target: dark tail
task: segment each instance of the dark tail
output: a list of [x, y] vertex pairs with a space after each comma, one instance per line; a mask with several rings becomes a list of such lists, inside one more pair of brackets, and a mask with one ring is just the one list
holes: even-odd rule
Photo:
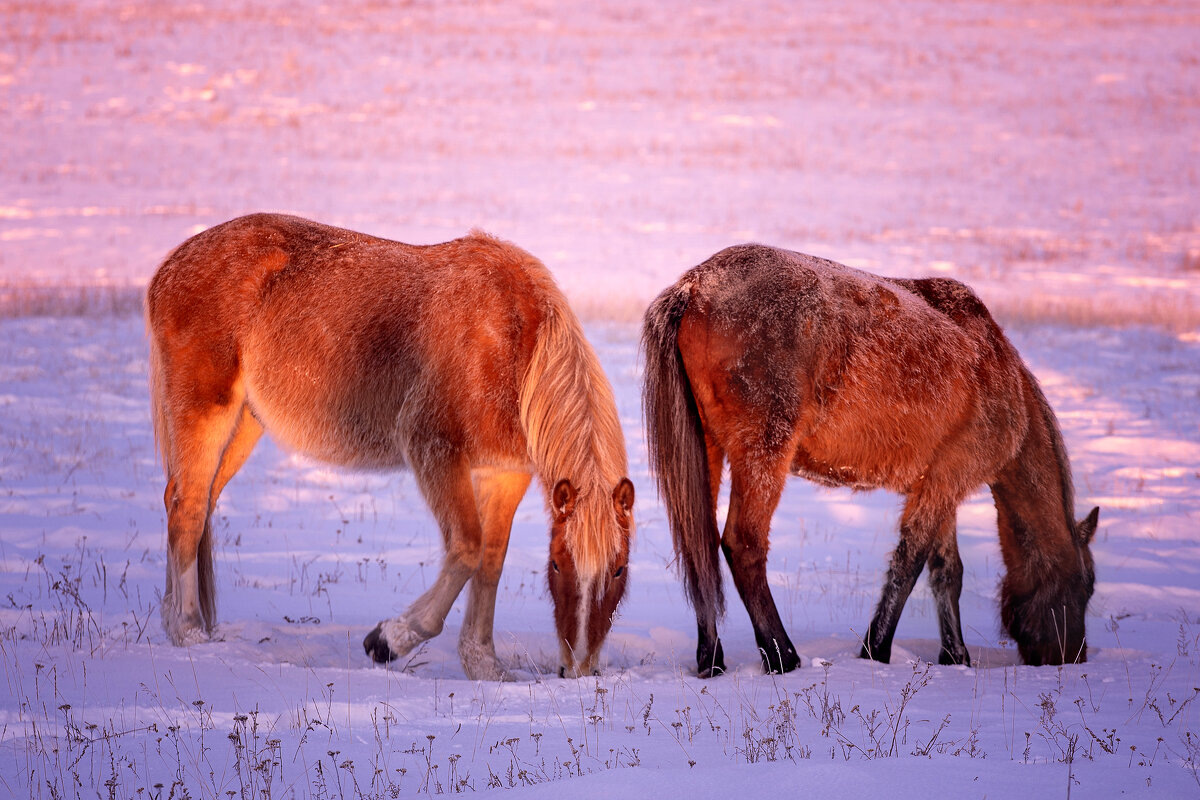
[[677, 343], [678, 330], [690, 298], [691, 285], [685, 279], [667, 289], [653, 302], [645, 314], [642, 338], [645, 366], [643, 404], [647, 430], [650, 467], [656, 478], [659, 493], [666, 506], [675, 552], [681, 563], [685, 590], [699, 618], [724, 614], [724, 595], [719, 560], [719, 535], [710, 487], [709, 468], [703, 430], [695, 399], [691, 390]]

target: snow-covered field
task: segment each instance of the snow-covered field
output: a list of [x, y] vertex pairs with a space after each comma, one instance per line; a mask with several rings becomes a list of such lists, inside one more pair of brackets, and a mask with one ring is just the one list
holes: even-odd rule
[[[514, 787], [522, 795], [750, 795], [1017, 797], [1200, 796], [1200, 136], [1200, 12], [1193, 3], [665, 3], [0, 3], [0, 655], [7, 694], [0, 702], [0, 795], [43, 797], [380, 797]], [[452, 611], [444, 633], [402, 665], [373, 667], [359, 644], [370, 626], [406, 607], [436, 574], [439, 540], [410, 476], [342, 473], [262, 443], [218, 505], [219, 641], [183, 650], [168, 645], [157, 620], [166, 556], [162, 488], [148, 417], [139, 291], [165, 253], [195, 230], [252, 210], [283, 210], [415, 243], [451, 239], [478, 225], [544, 258], [580, 311], [616, 389], [639, 499], [632, 582], [597, 679], [559, 680], [545, 577], [546, 523], [537, 491], [519, 510], [497, 614], [497, 647], [519, 682], [501, 685], [465, 681], [454, 650], [462, 608]], [[731, 674], [706, 682], [694, 678], [694, 619], [685, 604], [642, 443], [636, 323], [647, 301], [682, 271], [723, 246], [751, 239], [791, 247], [892, 275], [946, 274], [971, 282], [1002, 319], [1057, 409], [1074, 463], [1079, 512], [1101, 505], [1087, 665], [1024, 668], [998, 630], [999, 553], [989, 495], [980, 492], [959, 510], [965, 633], [976, 667], [936, 667], [937, 619], [923, 583], [909, 601], [890, 666], [855, 658], [895, 536], [897, 497], [788, 484], [772, 535], [772, 587], [804, 666], [788, 676], [761, 675], [747, 616], [734, 599], [722, 631]]]

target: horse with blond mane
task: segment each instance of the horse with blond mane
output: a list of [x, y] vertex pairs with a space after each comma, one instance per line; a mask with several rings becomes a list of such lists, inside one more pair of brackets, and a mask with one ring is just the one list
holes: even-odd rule
[[[1005, 573], [1001, 588], [1001, 619], [1027, 665], [1086, 661], [1085, 612], [1094, 587], [1094, 567], [1089, 545], [1097, 525], [1098, 509], [1076, 522], [1070, 466], [1056, 418], [1032, 374], [974, 292], [954, 279], [885, 279], [822, 259], [757, 244], [726, 248], [687, 273], [659, 296], [646, 312], [643, 333], [648, 448], [698, 627], [697, 663], [702, 678], [725, 670], [716, 624], [724, 602], [718, 550], [722, 551], [752, 622], [764, 669], [786, 673], [800, 664], [769, 589], [766, 568], [770, 522], [789, 472], [825, 485], [891, 489], [905, 496], [898, 539], [874, 618], [862, 637], [861, 657], [888, 662], [900, 613], [924, 565], [938, 612], [942, 664], [970, 664], [959, 615], [963, 568], [956, 542], [956, 508], [978, 486], [988, 484], [995, 501]], [[717, 498], [726, 462], [732, 483], [723, 534], [716, 525]]]
[[265, 429], [286, 447], [332, 464], [361, 469], [410, 468], [440, 528], [445, 554], [437, 579], [402, 615], [381, 622], [364, 638], [364, 651], [377, 662], [396, 660], [441, 631], [451, 606], [469, 580], [471, 585], [457, 651], [471, 679], [510, 679], [496, 657], [493, 634], [496, 594], [516, 509], [536, 472], [544, 489], [550, 520], [548, 579], [560, 649], [560, 676], [592, 674], [626, 587], [634, 494], [612, 390], [575, 316], [544, 266], [524, 250], [479, 232], [435, 246], [408, 245], [284, 215], [256, 214], [217, 225], [182, 243], [163, 263], [148, 286], [146, 305], [154, 428], [166, 474], [168, 560], [161, 618], [170, 640], [179, 646], [208, 639], [216, 623], [211, 516], [220, 493], [245, 461]]

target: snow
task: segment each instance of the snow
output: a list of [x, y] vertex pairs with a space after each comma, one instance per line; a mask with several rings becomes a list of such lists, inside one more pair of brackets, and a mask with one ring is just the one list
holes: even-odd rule
[[[461, 791], [529, 796], [811, 794], [819, 796], [1198, 796], [1200, 786], [1200, 286], [1200, 106], [1196, 95], [1200, 17], [1192, 4], [794, 3], [745, 6], [689, 3], [129, 4], [98, 2], [0, 6], [0, 654], [7, 696], [0, 700], [0, 793], [15, 796], [371, 797]], [[545, 575], [547, 523], [537, 491], [519, 509], [497, 609], [497, 650], [520, 680], [506, 686], [466, 681], [455, 650], [461, 602], [441, 634], [403, 665], [373, 667], [359, 644], [373, 624], [404, 609], [437, 573], [439, 538], [410, 475], [343, 473], [263, 442], [220, 500], [217, 519], [218, 641], [183, 649], [168, 645], [157, 618], [166, 558], [162, 488], [146, 406], [146, 348], [135, 298], [163, 255], [190, 234], [240, 213], [281, 210], [415, 243], [447, 240], [480, 226], [543, 257], [578, 309], [615, 389], [639, 499], [630, 591], [606, 647], [601, 678], [560, 681]], [[754, 239], [891, 275], [947, 275], [968, 281], [1000, 316], [1056, 408], [1074, 464], [1078, 514], [1101, 505], [1087, 665], [1028, 669], [1000, 634], [996, 601], [1000, 562], [991, 497], [980, 491], [959, 508], [964, 631], [974, 668], [936, 667], [937, 618], [923, 581], [908, 600], [890, 666], [855, 658], [896, 536], [897, 497], [789, 483], [774, 521], [770, 565], [773, 594], [804, 663], [788, 676], [761, 675], [747, 616], [732, 592], [722, 633], [730, 675], [704, 682], [694, 677], [694, 618], [685, 603], [642, 441], [637, 322], [647, 302], [681, 272], [722, 247]]]

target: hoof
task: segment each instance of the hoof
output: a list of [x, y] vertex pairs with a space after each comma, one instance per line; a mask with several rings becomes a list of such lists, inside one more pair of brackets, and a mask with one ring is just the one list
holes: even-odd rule
[[593, 669], [589, 672], [581, 671], [576, 668], [568, 669], [565, 665], [560, 665], [558, 672], [558, 677], [564, 679], [570, 678], [572, 679], [581, 678], [586, 676], [597, 677], [601, 677], [601, 671], [597, 668]]
[[497, 682], [516, 682], [517, 679], [515, 675], [497, 664], [493, 669], [473, 672], [466, 676], [471, 680]]
[[363, 640], [364, 651], [376, 663], [387, 663], [398, 657], [390, 649], [383, 634], [381, 625], [377, 625]]
[[177, 640], [173, 638], [173, 643], [179, 646], [189, 647], [193, 645], [197, 645], [213, 641], [214, 637], [202, 627], [196, 627], [183, 632]]
[[172, 645], [188, 647], [208, 642], [213, 638], [202, 624], [179, 628], [164, 628]]
[[421, 631], [404, 618], [397, 618], [379, 623], [365, 638], [363, 643], [365, 652], [377, 663], [386, 663], [407, 655], [423, 642], [433, 637], [440, 631], [426, 632]]
[[514, 682], [517, 678], [511, 673], [502, 667], [496, 657], [493, 646], [479, 643], [468, 639], [459, 641], [458, 650], [460, 660], [467, 678], [471, 680], [505, 682]]
[[759, 649], [763, 660], [764, 671], [768, 674], [784, 674], [799, 668], [801, 661], [790, 642], [785, 647], [772, 650], [769, 657], [767, 651]]
[[703, 642], [698, 646], [697, 653], [698, 677], [706, 679], [722, 675], [727, 671], [723, 656], [723, 648], [718, 638], [715, 648], [708, 651]]
[[174, 597], [168, 595], [164, 598], [161, 610], [161, 617], [163, 628], [171, 643], [176, 646], [189, 646], [206, 642], [210, 640], [210, 631], [198, 609], [186, 614], [179, 611]]
[[963, 648], [962, 652], [952, 653], [943, 648], [939, 655], [939, 665], [951, 666], [952, 665], [971, 666], [971, 662], [969, 654], [967, 650]]
[[783, 655], [786, 655], [782, 661], [774, 663], [764, 659], [763, 666], [765, 674], [785, 674], [798, 668], [801, 664], [799, 657], [793, 653]]
[[861, 659], [872, 660], [885, 664], [890, 664], [890, 647], [887, 652], [882, 652], [878, 650], [873, 651], [864, 645], [861, 650], [859, 656]]

